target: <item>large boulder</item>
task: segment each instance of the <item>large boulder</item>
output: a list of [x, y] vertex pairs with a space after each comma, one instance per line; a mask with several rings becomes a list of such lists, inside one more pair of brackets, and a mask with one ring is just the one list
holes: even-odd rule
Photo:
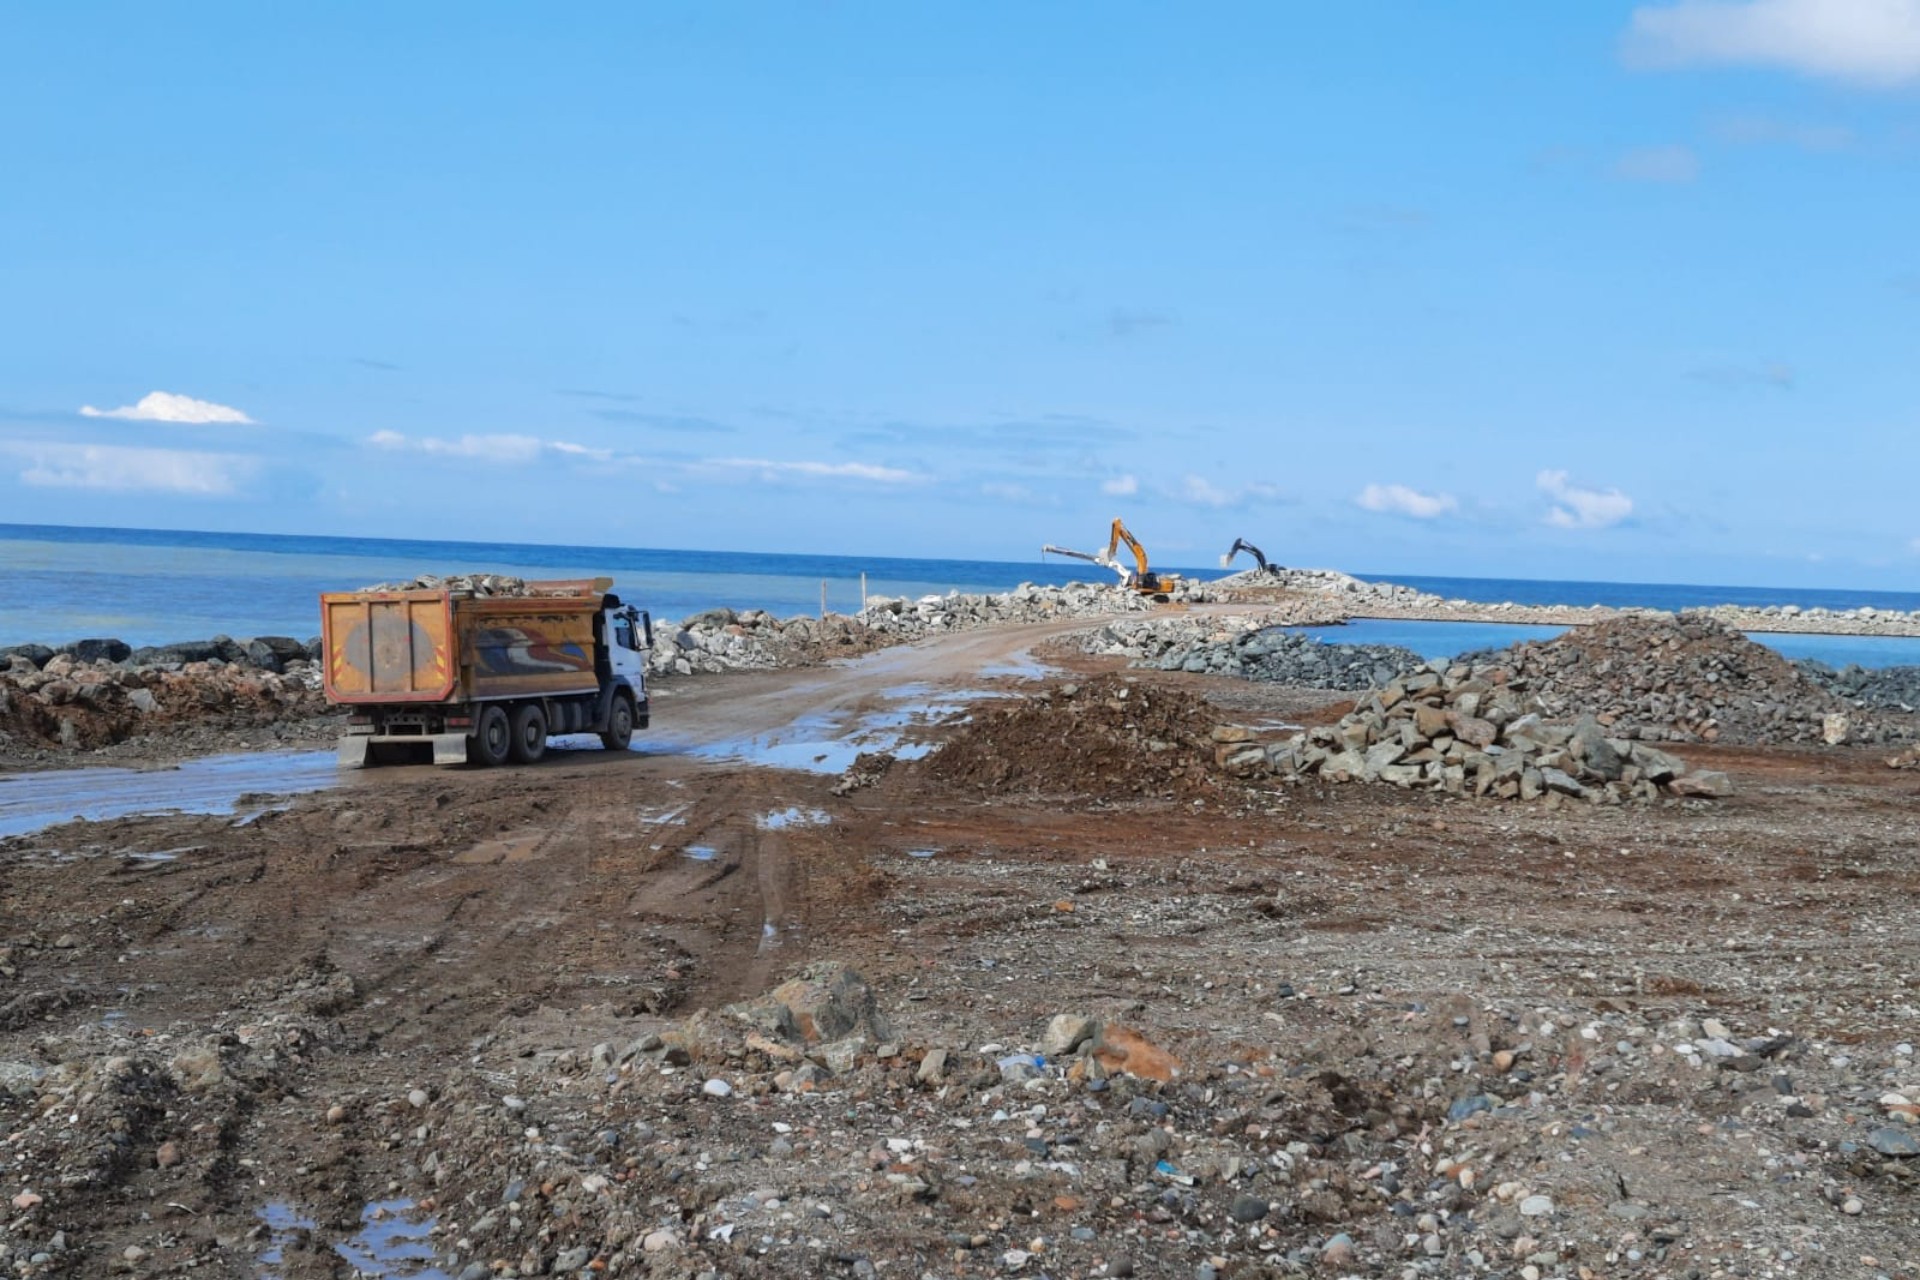
[[0, 648], [0, 667], [4, 667], [9, 659], [18, 658], [30, 663], [36, 669], [44, 667], [55, 655], [55, 651], [46, 645], [31, 643], [27, 643]]
[[144, 646], [130, 654], [130, 664], [141, 666], [178, 666], [193, 662], [204, 662], [220, 656], [217, 647], [210, 641], [186, 641], [158, 646]]
[[863, 1031], [877, 1041], [890, 1038], [890, 1030], [878, 1011], [873, 993], [859, 974], [842, 965], [831, 963], [813, 967], [801, 976], [785, 982], [762, 998], [731, 1007], [730, 1012], [774, 1036], [810, 1044], [838, 1041]]
[[122, 662], [131, 656], [132, 648], [124, 642], [115, 638], [90, 638], [76, 641], [61, 648], [59, 652], [70, 656], [77, 663], [92, 663], [104, 661], [114, 663]]

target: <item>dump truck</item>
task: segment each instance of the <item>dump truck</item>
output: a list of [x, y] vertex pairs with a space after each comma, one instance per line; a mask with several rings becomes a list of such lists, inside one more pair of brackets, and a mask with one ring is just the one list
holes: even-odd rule
[[546, 753], [549, 735], [596, 733], [607, 750], [625, 751], [633, 733], [651, 722], [644, 673], [652, 638], [650, 616], [611, 593], [611, 578], [529, 583], [516, 594], [486, 595], [460, 589], [374, 590], [321, 595], [325, 694], [350, 713], [338, 752], [341, 765], [360, 768], [398, 754], [401, 748], [431, 749], [433, 763], [534, 763]]

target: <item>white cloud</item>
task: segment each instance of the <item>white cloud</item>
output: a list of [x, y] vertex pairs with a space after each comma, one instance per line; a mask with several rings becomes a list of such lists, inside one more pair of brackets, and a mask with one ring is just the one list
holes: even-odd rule
[[1006, 503], [1034, 506], [1057, 506], [1057, 500], [1051, 496], [1037, 492], [1028, 486], [1019, 482], [984, 482], [980, 488], [982, 495]]
[[1766, 145], [1786, 145], [1812, 152], [1839, 152], [1851, 147], [1858, 141], [1853, 131], [1845, 126], [1813, 124], [1784, 119], [1757, 113], [1721, 115], [1710, 122], [1709, 131], [1716, 140], [1733, 145], [1759, 146]]
[[80, 407], [80, 414], [87, 417], [190, 424], [227, 424], [254, 425], [254, 420], [238, 409], [173, 393], [154, 391], [143, 397], [135, 405], [105, 410], [89, 405]]
[[603, 462], [610, 461], [613, 457], [613, 451], [609, 449], [588, 447], [576, 443], [563, 441], [555, 441], [548, 444], [549, 448], [560, 454]]
[[1768, 66], [1882, 88], [1920, 80], [1920, 0], [1681, 0], [1672, 4], [1642, 6], [1634, 11], [1623, 49], [1629, 62], [1644, 67], [1668, 67], [1701, 64]]
[[1127, 474], [1105, 480], [1101, 486], [1102, 493], [1111, 496], [1125, 497], [1136, 495], [1139, 487], [1137, 477]]
[[253, 458], [232, 454], [89, 444], [45, 443], [19, 443], [5, 446], [6, 451], [24, 459], [27, 465], [18, 478], [29, 486], [127, 492], [152, 492], [215, 497], [235, 494], [257, 466]]
[[501, 464], [526, 464], [536, 462], [548, 453], [607, 462], [614, 456], [611, 450], [593, 448], [568, 441], [551, 441], [524, 434], [467, 434], [455, 439], [428, 437], [413, 438], [391, 430], [380, 430], [369, 436], [367, 442], [375, 447], [392, 450], [410, 450], [430, 455]]
[[712, 459], [707, 465], [724, 469], [756, 472], [764, 480], [775, 480], [794, 477], [854, 479], [883, 484], [904, 484], [916, 482], [924, 478], [916, 473], [902, 469], [857, 462], [833, 463], [814, 461], [781, 461], [741, 458]]
[[1354, 500], [1358, 505], [1369, 511], [1400, 514], [1420, 519], [1433, 519], [1457, 509], [1457, 500], [1449, 494], [1425, 494], [1404, 485], [1369, 483]]
[[1570, 484], [1566, 470], [1542, 470], [1536, 477], [1536, 485], [1556, 501], [1545, 520], [1553, 526], [1571, 529], [1599, 529], [1618, 524], [1632, 513], [1634, 506], [1632, 499], [1617, 489], [1602, 491], [1580, 488]]
[[1176, 500], [1194, 505], [1218, 509], [1232, 508], [1257, 503], [1270, 503], [1282, 501], [1282, 495], [1277, 486], [1256, 482], [1234, 489], [1223, 489], [1198, 474], [1187, 474], [1178, 487], [1168, 495]]
[[1676, 184], [1692, 182], [1698, 177], [1700, 166], [1696, 154], [1684, 145], [1671, 144], [1634, 149], [1625, 153], [1617, 160], [1612, 171], [1615, 177], [1630, 181]]

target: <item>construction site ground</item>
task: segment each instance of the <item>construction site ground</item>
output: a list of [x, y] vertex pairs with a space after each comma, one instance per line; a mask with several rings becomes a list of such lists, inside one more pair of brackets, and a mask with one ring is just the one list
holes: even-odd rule
[[[1235, 782], [1142, 795], [1134, 760], [1117, 751], [1069, 790], [982, 789], [911, 758], [999, 706], [1112, 669], [1039, 650], [1064, 624], [953, 635], [826, 668], [688, 679], [665, 686], [635, 752], [557, 751], [537, 766], [488, 770], [389, 767], [235, 815], [150, 816], [58, 825], [0, 841], [0, 1242], [12, 1274], [880, 1276], [1920, 1276], [1920, 1163], [1902, 1104], [1920, 1103], [1920, 777], [1863, 750], [1680, 749], [1736, 781], [1732, 799], [1611, 807], [1480, 802], [1384, 787]], [[815, 1080], [790, 1075], [816, 1046], [759, 1033], [724, 1011], [827, 963], [858, 972], [882, 1021]], [[1240, 725], [1330, 720], [1337, 696], [1169, 674], [1128, 673], [1143, 698], [1198, 694]], [[1060, 1014], [1098, 1019], [1124, 1048], [1112, 1071], [1057, 1054], [1023, 1067]], [[903, 758], [882, 769], [860, 751], [903, 734]]]

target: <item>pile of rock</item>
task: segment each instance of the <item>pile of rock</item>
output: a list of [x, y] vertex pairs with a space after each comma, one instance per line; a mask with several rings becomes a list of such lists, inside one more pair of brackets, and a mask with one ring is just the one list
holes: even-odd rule
[[1847, 701], [1820, 687], [1782, 656], [1705, 613], [1635, 613], [1575, 629], [1549, 642], [1520, 644], [1500, 653], [1464, 656], [1462, 662], [1483, 660], [1499, 664], [1513, 686], [1529, 690], [1547, 719], [1563, 719], [1590, 712], [1617, 737], [1662, 741], [1768, 744], [1899, 741], [1914, 737], [1914, 725], [1854, 714]]
[[[946, 632], [975, 630], [993, 626], [1145, 612], [1155, 607], [1154, 600], [1116, 584], [1072, 583], [1057, 587], [1025, 583], [1005, 593], [928, 595], [912, 601], [898, 597], [870, 597], [858, 619], [877, 631], [906, 640]], [[1182, 584], [1172, 598], [1193, 603], [1207, 598], [1203, 584]]]
[[[84, 641], [56, 653], [39, 646], [18, 646], [0, 656], [0, 748], [92, 749], [152, 731], [188, 724], [234, 728], [290, 722], [325, 713], [320, 670], [302, 643], [282, 638], [259, 638], [243, 642], [221, 637], [211, 642], [134, 652], [118, 641]], [[160, 654], [168, 660], [140, 662], [142, 654]], [[178, 654], [204, 652], [209, 656], [180, 661]]]
[[1286, 626], [1313, 625], [1329, 621], [1322, 606], [1306, 599], [1258, 616], [1203, 619], [1170, 618], [1118, 621], [1091, 633], [1082, 644], [1089, 653], [1130, 658], [1133, 665], [1150, 669], [1224, 675], [1305, 688], [1351, 690], [1375, 688], [1425, 664], [1422, 656], [1396, 646], [1330, 644], [1316, 638], [1286, 630]]
[[1920, 708], [1920, 667], [1906, 666], [1869, 669], [1853, 664], [1837, 669], [1816, 660], [1802, 659], [1793, 664], [1807, 680], [1858, 708], [1911, 713]]
[[1533, 800], [1552, 795], [1599, 801], [1652, 800], [1664, 795], [1713, 798], [1732, 792], [1724, 773], [1692, 770], [1682, 759], [1642, 742], [1611, 735], [1594, 716], [1582, 715], [1572, 724], [1547, 722], [1539, 712], [1538, 702], [1496, 669], [1435, 665], [1396, 681], [1362, 701], [1336, 725], [1316, 728], [1277, 745], [1261, 746], [1250, 731], [1229, 726], [1214, 730], [1217, 760], [1230, 771], [1245, 774], [1269, 770], [1291, 778], [1317, 777], [1332, 782], [1364, 781], [1507, 799]]
[[898, 637], [876, 631], [860, 619], [834, 613], [818, 619], [802, 616], [782, 620], [763, 610], [718, 608], [690, 616], [676, 624], [654, 623], [654, 645], [649, 655], [649, 671], [659, 676], [782, 668], [812, 664], [835, 657], [853, 656], [895, 643]]
[[1445, 603], [1441, 597], [1403, 584], [1364, 580], [1336, 570], [1291, 568], [1274, 566], [1267, 571], [1253, 569], [1214, 580], [1207, 584], [1215, 594], [1229, 598], [1248, 591], [1263, 590], [1293, 591], [1338, 597], [1347, 610], [1367, 604], [1392, 605], [1402, 607], [1432, 607]]

